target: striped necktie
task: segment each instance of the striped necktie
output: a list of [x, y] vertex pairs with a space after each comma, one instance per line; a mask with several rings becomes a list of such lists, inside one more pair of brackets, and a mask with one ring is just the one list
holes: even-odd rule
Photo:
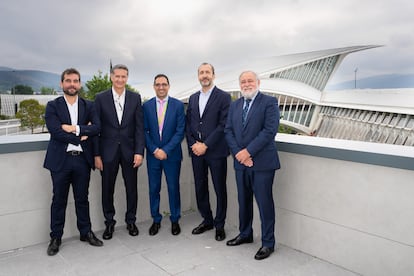
[[245, 99], [245, 104], [243, 110], [242, 117], [242, 121], [244, 127], [247, 117], [247, 113], [248, 115], [249, 108], [251, 101], [251, 99]]

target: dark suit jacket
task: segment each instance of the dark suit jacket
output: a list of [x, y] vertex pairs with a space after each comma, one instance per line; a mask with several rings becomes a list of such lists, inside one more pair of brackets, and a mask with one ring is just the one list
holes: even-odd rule
[[[62, 167], [67, 156], [66, 152], [68, 144], [81, 145], [83, 153], [87, 160], [90, 167], [94, 168], [93, 150], [92, 141], [92, 136], [98, 135], [100, 130], [100, 124], [93, 103], [79, 97], [78, 100], [78, 124], [80, 128], [80, 132], [79, 137], [72, 133], [65, 132], [61, 127], [62, 124], [67, 124], [71, 125], [71, 121], [70, 114], [63, 96], [51, 101], [49, 101], [46, 107], [45, 118], [47, 127], [50, 133], [50, 138], [44, 162], [44, 167], [52, 171], [59, 171]], [[80, 141], [81, 136], [90, 136], [86, 141]]]
[[190, 154], [193, 155], [192, 151], [190, 147], [197, 141], [204, 142], [208, 147], [205, 156], [209, 158], [221, 158], [229, 156], [229, 150], [224, 138], [224, 127], [226, 122], [228, 109], [231, 102], [231, 98], [229, 94], [218, 88], [214, 87], [201, 118], [200, 119], [199, 103], [200, 91], [197, 92], [190, 96], [186, 116], [186, 137]]
[[145, 146], [143, 127], [143, 116], [141, 102], [141, 98], [139, 94], [128, 90], [125, 91], [125, 103], [123, 111], [123, 115], [121, 125], [119, 124], [112, 94], [112, 89], [97, 94], [95, 101], [96, 110], [101, 123], [101, 132], [95, 147], [95, 156], [101, 156], [103, 162], [109, 162], [114, 159], [119, 145], [123, 156], [127, 161], [132, 163], [133, 161], [134, 154], [144, 154], [144, 144]]
[[[242, 117], [244, 98], [240, 98], [231, 104], [225, 129], [225, 136], [231, 152], [234, 156], [245, 147], [252, 157], [254, 164], [252, 170], [264, 170], [279, 169], [280, 165], [275, 143], [274, 139], [277, 133], [279, 125], [279, 110], [277, 98], [265, 95], [259, 92], [252, 104], [248, 113], [245, 126], [242, 123]], [[234, 164], [235, 170], [246, 168], [235, 159]]]
[[182, 156], [181, 141], [183, 140], [185, 127], [184, 106], [182, 102], [174, 98], [170, 97], [168, 99], [168, 103], [164, 119], [162, 135], [161, 139], [160, 139], [158, 123], [156, 99], [155, 97], [144, 103], [143, 107], [144, 115], [144, 127], [147, 155], [151, 157], [156, 148], [159, 148], [165, 151], [169, 160], [174, 161], [182, 160]]

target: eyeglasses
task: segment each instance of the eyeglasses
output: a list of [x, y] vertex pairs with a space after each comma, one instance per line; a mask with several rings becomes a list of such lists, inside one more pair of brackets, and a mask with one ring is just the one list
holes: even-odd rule
[[169, 85], [166, 83], [157, 83], [153, 85], [156, 87], [166, 87]]

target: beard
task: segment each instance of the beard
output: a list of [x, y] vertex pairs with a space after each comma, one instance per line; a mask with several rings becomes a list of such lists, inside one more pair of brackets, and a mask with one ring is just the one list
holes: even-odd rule
[[203, 79], [200, 81], [201, 86], [204, 87], [210, 87], [212, 83], [213, 82], [209, 79], [205, 79], [207, 78]]
[[242, 89], [241, 93], [243, 98], [244, 97], [246, 99], [251, 99], [255, 96], [258, 91], [259, 90], [245, 90], [243, 91]]
[[69, 88], [67, 89], [63, 89], [64, 94], [68, 95], [69, 96], [74, 96], [78, 95], [79, 91], [79, 90], [74, 89], [76, 88]]

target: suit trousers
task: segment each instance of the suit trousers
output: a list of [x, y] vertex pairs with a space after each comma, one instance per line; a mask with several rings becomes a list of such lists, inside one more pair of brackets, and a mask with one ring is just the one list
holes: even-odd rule
[[64, 164], [62, 169], [58, 171], [51, 171], [51, 176], [53, 184], [53, 195], [51, 207], [51, 229], [50, 238], [61, 238], [63, 235], [65, 220], [65, 216], [70, 186], [72, 183], [73, 194], [75, 203], [75, 207], [77, 219], [77, 227], [82, 237], [91, 231], [91, 226], [89, 208], [88, 193], [90, 177], [90, 167], [83, 154], [72, 156], [68, 154], [65, 159]]
[[138, 201], [137, 178], [138, 168], [133, 168], [133, 163], [125, 160], [119, 146], [114, 159], [110, 162], [103, 162], [103, 171], [101, 172], [102, 178], [102, 203], [105, 220], [105, 225], [114, 225], [116, 221], [114, 219], [115, 214], [114, 199], [115, 184], [120, 165], [121, 167], [122, 175], [124, 182], [126, 194], [127, 208], [126, 207], [125, 221], [127, 224], [136, 223], [137, 201]]
[[[197, 204], [198, 209], [206, 224], [213, 225], [218, 229], [224, 228], [227, 209], [227, 189], [226, 185], [227, 169], [227, 158], [210, 159], [203, 156], [192, 156], [192, 162], [195, 184], [195, 188]], [[209, 196], [208, 179], [208, 169], [210, 168], [211, 177], [216, 195], [216, 217], [213, 219]]]
[[164, 171], [166, 179], [168, 192], [170, 212], [170, 218], [171, 222], [178, 222], [181, 216], [180, 189], [179, 181], [181, 165], [181, 160], [174, 161], [164, 160], [159, 160], [153, 157], [147, 157], [147, 165], [149, 184], [150, 205], [151, 213], [154, 222], [158, 223], [162, 221], [162, 216], [159, 211], [162, 171]]
[[255, 196], [260, 215], [261, 223], [262, 245], [267, 247], [274, 248], [275, 244], [275, 237], [274, 233], [275, 225], [275, 210], [272, 190], [275, 170], [255, 171], [250, 168], [247, 168], [243, 170], [236, 170], [236, 178], [238, 194], [239, 210], [239, 226], [240, 236], [245, 238], [253, 235], [253, 230], [252, 226], [253, 218], [253, 195]]

